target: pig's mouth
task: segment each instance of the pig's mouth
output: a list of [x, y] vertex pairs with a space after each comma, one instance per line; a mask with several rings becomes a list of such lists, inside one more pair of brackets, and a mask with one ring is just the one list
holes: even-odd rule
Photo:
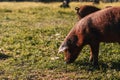
[[[65, 63], [69, 64], [74, 62], [76, 58], [77, 57], [73, 57], [71, 58], [70, 59], [70, 55], [69, 56], [68, 58], [68, 56], [66, 57], [65, 55], [64, 61], [65, 59]], [[68, 54], [71, 54], [69, 53]]]

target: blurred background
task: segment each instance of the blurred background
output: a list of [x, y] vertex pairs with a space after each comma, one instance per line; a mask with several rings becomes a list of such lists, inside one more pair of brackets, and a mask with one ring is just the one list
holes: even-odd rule
[[[63, 2], [63, 0], [0, 0], [1, 2], [6, 1], [14, 1], [19, 2], [24, 1], [28, 1], [41, 2], [49, 3], [50, 2]], [[99, 1], [107, 3], [105, 2], [112, 2], [110, 3], [115, 2], [119, 2], [120, 0], [64, 0], [67, 1], [74, 2], [72, 1], [79, 2], [93, 2], [98, 3]]]

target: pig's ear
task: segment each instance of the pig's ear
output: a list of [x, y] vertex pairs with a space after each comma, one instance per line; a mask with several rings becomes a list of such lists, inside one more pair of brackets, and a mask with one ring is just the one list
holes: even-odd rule
[[59, 53], [64, 52], [67, 48], [68, 50], [68, 47], [63, 45], [62, 44], [59, 48], [58, 54]]
[[75, 7], [75, 10], [79, 11], [77, 10], [81, 9], [79, 7]]

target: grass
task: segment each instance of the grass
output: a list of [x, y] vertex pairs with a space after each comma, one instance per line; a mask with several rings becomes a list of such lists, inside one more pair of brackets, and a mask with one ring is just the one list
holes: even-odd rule
[[[91, 80], [116, 80], [120, 79], [120, 48], [119, 44], [116, 43], [112, 44], [114, 43], [109, 44], [101, 43], [100, 47], [100, 51], [99, 60], [100, 66], [99, 64], [100, 69], [96, 69], [88, 62], [89, 56], [89, 47], [85, 46], [80, 55], [74, 63], [66, 66], [63, 59], [63, 54], [57, 54], [59, 46], [66, 36], [71, 28], [73, 27], [77, 20], [78, 20], [74, 9], [76, 6], [88, 4], [92, 5], [92, 3], [87, 3], [83, 2], [83, 3], [74, 2], [70, 3], [71, 8], [65, 9], [59, 7], [60, 3], [47, 3], [23, 2], [17, 2], [19, 3], [13, 2], [1, 2], [0, 5], [0, 79], [3, 80], [50, 80], [55, 79], [53, 80], [59, 79], [70, 80], [70, 79]], [[101, 3], [98, 5], [94, 5], [100, 8], [105, 8], [103, 7], [107, 6], [113, 5], [112, 6], [118, 5], [118, 7], [120, 3]]]

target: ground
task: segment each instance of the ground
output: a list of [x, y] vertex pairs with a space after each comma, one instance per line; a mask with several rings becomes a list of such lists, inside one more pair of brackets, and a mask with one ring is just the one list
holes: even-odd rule
[[[101, 42], [99, 54], [100, 52], [99, 59], [99, 68], [94, 68], [89, 62], [89, 46], [85, 46], [84, 48], [77, 59], [74, 63], [69, 65], [65, 65], [63, 59], [64, 55], [62, 54], [57, 54], [59, 46], [72, 27], [73, 27], [78, 20], [77, 16], [74, 9], [77, 6], [88, 4], [92, 5], [92, 2], [88, 3], [84, 2], [83, 3], [77, 2], [71, 2], [70, 4], [70, 8], [65, 8], [67, 9], [61, 8], [59, 7], [61, 3], [59, 2], [52, 3], [48, 3], [24, 2], [1, 2], [0, 5], [0, 64], [0, 79], [3, 80], [64, 80], [71, 80], [75, 79], [86, 80], [116, 80], [120, 79], [120, 48], [119, 44], [115, 43], [108, 44], [104, 43], [102, 43]], [[95, 5], [96, 7], [103, 8], [106, 6], [114, 6], [118, 5], [118, 7], [120, 3], [100, 3], [99, 5]]]

